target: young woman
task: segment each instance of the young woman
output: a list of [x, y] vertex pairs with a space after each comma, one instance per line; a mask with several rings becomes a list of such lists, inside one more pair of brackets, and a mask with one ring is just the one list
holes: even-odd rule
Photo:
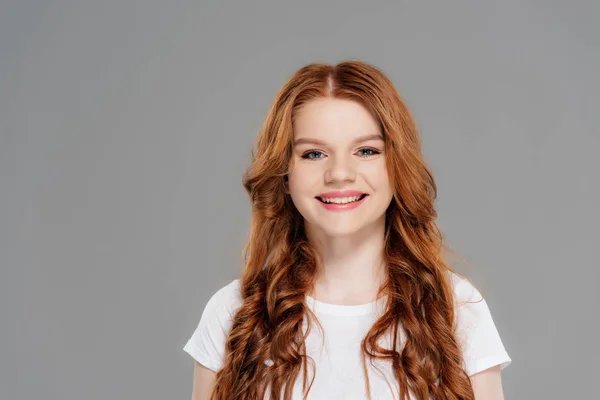
[[334, 65], [312, 64], [299, 69], [279, 91], [258, 136], [252, 161], [242, 180], [253, 204], [250, 237], [245, 249], [245, 266], [241, 276], [216, 292], [206, 305], [197, 328], [184, 348], [195, 360], [193, 399], [461, 399], [494, 400], [503, 398], [500, 370], [512, 362], [502, 343], [486, 303], [478, 290], [466, 279], [455, 273], [442, 256], [446, 247], [435, 221], [436, 184], [420, 153], [420, 140], [414, 121], [391, 81], [376, 67], [355, 60]]

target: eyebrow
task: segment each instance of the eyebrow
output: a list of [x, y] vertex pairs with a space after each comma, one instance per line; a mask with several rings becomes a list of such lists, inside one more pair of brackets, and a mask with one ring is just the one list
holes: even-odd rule
[[[299, 138], [294, 141], [294, 145], [305, 144], [315, 144], [324, 146], [327, 144], [323, 141], [318, 139], [310, 138]], [[383, 136], [379, 134], [370, 135], [359, 137], [353, 140], [352, 143], [354, 144], [372, 140], [384, 140]]]

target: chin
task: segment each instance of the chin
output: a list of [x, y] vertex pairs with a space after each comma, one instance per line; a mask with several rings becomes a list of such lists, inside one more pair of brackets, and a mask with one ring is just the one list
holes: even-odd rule
[[354, 234], [360, 231], [362, 227], [360, 225], [350, 224], [321, 225], [323, 223], [316, 224], [312, 223], [313, 228], [320, 232], [324, 235], [328, 237], [340, 237], [349, 236]]

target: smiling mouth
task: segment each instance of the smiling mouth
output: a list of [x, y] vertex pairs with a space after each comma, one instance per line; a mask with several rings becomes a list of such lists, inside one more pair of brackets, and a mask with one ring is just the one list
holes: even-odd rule
[[360, 201], [365, 198], [368, 194], [363, 194], [359, 196], [342, 197], [324, 198], [317, 196], [316, 197], [318, 200], [325, 204], [349, 204]]

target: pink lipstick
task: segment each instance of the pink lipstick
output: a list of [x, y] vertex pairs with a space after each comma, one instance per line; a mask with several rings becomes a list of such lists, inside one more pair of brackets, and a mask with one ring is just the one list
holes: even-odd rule
[[328, 210], [333, 211], [345, 211], [354, 209], [364, 202], [368, 195], [362, 192], [353, 190], [347, 190], [345, 191], [334, 191], [323, 193], [315, 197], [320, 204]]

